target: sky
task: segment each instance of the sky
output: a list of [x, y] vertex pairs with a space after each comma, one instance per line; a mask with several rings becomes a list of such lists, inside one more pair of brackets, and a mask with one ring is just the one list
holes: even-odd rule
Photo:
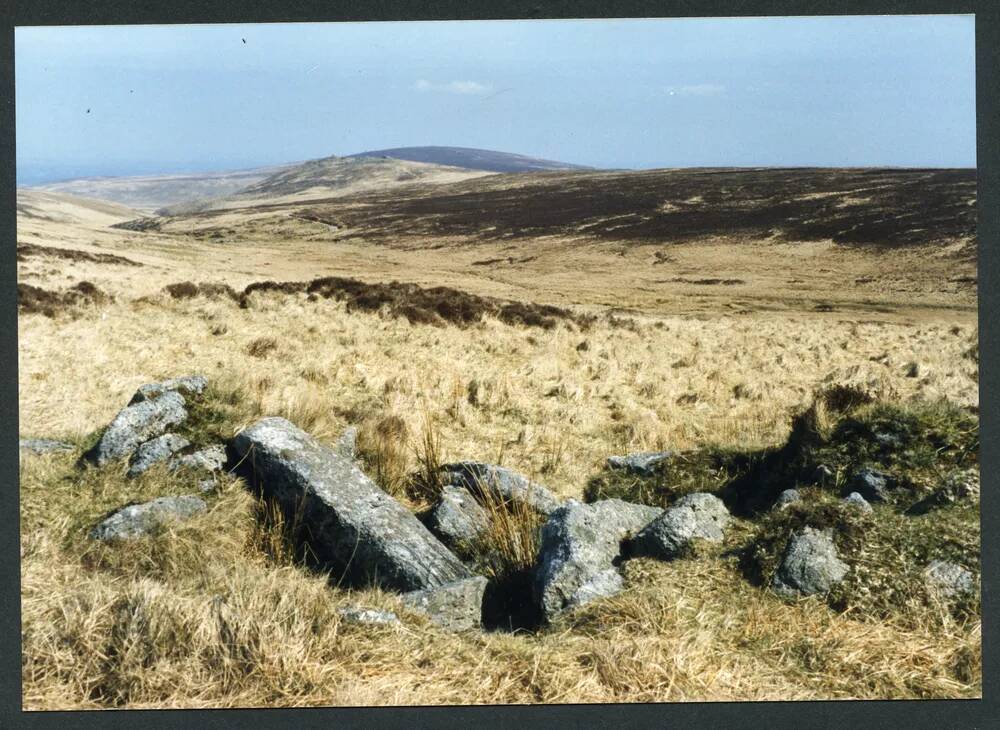
[[15, 64], [18, 180], [21, 185], [84, 176], [237, 169], [393, 147], [431, 145], [478, 147], [600, 167], [631, 168], [706, 166], [976, 166], [974, 17], [954, 15], [803, 18], [404, 22], [217, 25], [22, 27], [15, 30]]

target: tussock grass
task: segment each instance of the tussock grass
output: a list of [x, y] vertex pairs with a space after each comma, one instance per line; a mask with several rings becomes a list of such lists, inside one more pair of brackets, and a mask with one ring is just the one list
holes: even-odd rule
[[[541, 631], [452, 636], [407, 613], [391, 594], [338, 588], [294, 550], [294, 527], [276, 519], [235, 481], [224, 484], [207, 513], [124, 550], [91, 546], [84, 533], [107, 512], [131, 501], [195, 491], [185, 476], [154, 469], [139, 480], [124, 480], [123, 469], [76, 471], [72, 453], [21, 460], [24, 704], [28, 708], [185, 707], [936, 697], [972, 697], [981, 694], [980, 636], [976, 619], [909, 603], [881, 619], [814, 600], [786, 603], [747, 581], [737, 557], [756, 529], [741, 519], [723, 552], [694, 560], [626, 562], [627, 590]], [[367, 471], [416, 509], [434, 490], [414, 491], [413, 477], [443, 459], [475, 458], [502, 463], [544, 483], [559, 495], [577, 497], [609, 454], [665, 447], [723, 454], [779, 450], [789, 437], [791, 416], [805, 409], [830, 372], [889, 353], [888, 363], [873, 363], [906, 401], [945, 396], [959, 404], [978, 404], [975, 363], [964, 356], [971, 335], [950, 333], [948, 325], [830, 323], [822, 328], [785, 316], [742, 318], [636, 317], [635, 331], [596, 321], [585, 336], [567, 324], [529, 330], [488, 317], [468, 329], [419, 325], [375, 312], [347, 312], [343, 302], [257, 295], [247, 310], [207, 297], [112, 303], [71, 320], [31, 315], [21, 317], [19, 408], [25, 433], [71, 440], [82, 448], [145, 381], [203, 372], [213, 385], [204, 403], [194, 404], [188, 433], [205, 443], [224, 439], [262, 415], [282, 415], [331, 445], [346, 425], [361, 426], [359, 444]], [[517, 575], [531, 549], [522, 521], [511, 519], [494, 541], [497, 575]], [[383, 608], [405, 617], [401, 628], [346, 625], [336, 610], [349, 604]], [[963, 514], [934, 511], [955, 521], [927, 551], [972, 549]], [[271, 336], [279, 347], [269, 358], [246, 357], [247, 342]], [[862, 563], [901, 543], [889, 533], [858, 558]], [[914, 360], [927, 364], [926, 374], [914, 379], [892, 365]], [[710, 487], [707, 472], [693, 470], [689, 487]], [[944, 417], [933, 433], [951, 433], [953, 421]]]

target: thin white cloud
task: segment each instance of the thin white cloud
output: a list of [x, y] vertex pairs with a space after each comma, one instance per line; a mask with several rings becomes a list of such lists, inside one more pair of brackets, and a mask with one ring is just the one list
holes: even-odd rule
[[459, 80], [442, 83], [434, 83], [421, 78], [413, 86], [414, 90], [422, 92], [436, 92], [469, 95], [480, 95], [490, 93], [494, 88], [490, 85], [468, 80]]
[[714, 96], [723, 94], [726, 90], [725, 86], [718, 84], [694, 84], [690, 85], [678, 85], [665, 87], [666, 94], [673, 96]]

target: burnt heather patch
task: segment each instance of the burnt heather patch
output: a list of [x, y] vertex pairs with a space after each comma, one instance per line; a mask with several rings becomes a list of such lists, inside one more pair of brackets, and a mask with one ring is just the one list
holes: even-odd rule
[[83, 281], [62, 291], [52, 291], [26, 284], [17, 284], [18, 312], [24, 314], [41, 313], [48, 317], [53, 317], [62, 310], [68, 309], [76, 305], [93, 304], [102, 304], [112, 300], [113, 298], [88, 281]]
[[27, 243], [19, 243], [16, 250], [17, 254], [17, 261], [22, 262], [27, 261], [30, 257], [41, 256], [47, 256], [66, 259], [73, 261], [80, 261], [96, 263], [116, 264], [139, 267], [143, 265], [138, 262], [112, 254], [98, 254], [76, 250], [50, 247]]
[[239, 294], [226, 284], [181, 282], [169, 285], [164, 290], [174, 299], [185, 299], [203, 295], [210, 298], [226, 297], [239, 302], [241, 308], [249, 308], [253, 294], [307, 295], [310, 300], [331, 299], [345, 302], [348, 311], [373, 312], [384, 310], [391, 316], [406, 318], [410, 323], [442, 326], [452, 324], [463, 328], [475, 325], [485, 316], [493, 316], [506, 324], [553, 329], [559, 321], [571, 322], [584, 329], [594, 322], [594, 317], [575, 313], [561, 307], [480, 296], [448, 287], [426, 287], [404, 282], [368, 283], [356, 279], [339, 277], [323, 277], [307, 282], [286, 282], [264, 281], [251, 283]]

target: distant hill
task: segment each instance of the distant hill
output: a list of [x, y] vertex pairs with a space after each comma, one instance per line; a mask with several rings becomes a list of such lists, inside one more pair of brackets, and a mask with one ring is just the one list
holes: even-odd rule
[[118, 177], [90, 177], [33, 186], [29, 189], [63, 193], [113, 202], [148, 213], [163, 207], [185, 202], [228, 195], [266, 178], [288, 167], [284, 165], [236, 171]]
[[576, 170], [593, 169], [584, 166], [516, 154], [473, 148], [438, 146], [418, 146], [368, 151], [352, 155], [348, 157], [381, 157], [494, 172], [511, 173], [562, 170]]
[[215, 210], [235, 209], [256, 205], [282, 204], [342, 196], [363, 192], [384, 190], [416, 183], [431, 184], [457, 182], [490, 174], [486, 171], [380, 157], [362, 156], [339, 157], [332, 156], [287, 167], [236, 192], [225, 196], [165, 207], [158, 212], [164, 215], [178, 215]]
[[113, 224], [135, 218], [140, 214], [138, 210], [103, 200], [93, 199], [62, 193], [26, 188], [18, 188], [16, 192], [16, 208], [19, 234], [31, 227], [31, 223], [43, 222], [64, 224], [95, 228], [104, 228]]

